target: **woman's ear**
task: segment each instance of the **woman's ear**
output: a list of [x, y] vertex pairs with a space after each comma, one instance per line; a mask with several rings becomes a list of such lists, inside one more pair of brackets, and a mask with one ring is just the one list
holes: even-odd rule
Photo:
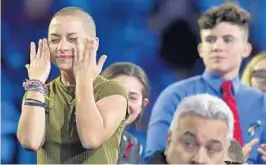
[[143, 103], [143, 109], [145, 109], [149, 103], [149, 99], [148, 98], [144, 98]]

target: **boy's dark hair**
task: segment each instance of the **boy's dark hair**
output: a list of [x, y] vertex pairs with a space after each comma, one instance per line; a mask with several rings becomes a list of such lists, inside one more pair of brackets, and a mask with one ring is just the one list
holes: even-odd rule
[[211, 8], [204, 12], [202, 16], [199, 18], [198, 23], [198, 24], [201, 30], [204, 29], [211, 29], [215, 27], [218, 24], [222, 22], [228, 22], [239, 26], [245, 29], [246, 33], [248, 33], [248, 24], [251, 18], [251, 14], [236, 4], [227, 2], [220, 6]]
[[231, 159], [235, 161], [234, 162], [242, 163], [242, 165], [245, 161], [244, 156], [243, 154], [241, 145], [235, 140], [231, 140], [230, 145], [228, 149], [228, 154]]

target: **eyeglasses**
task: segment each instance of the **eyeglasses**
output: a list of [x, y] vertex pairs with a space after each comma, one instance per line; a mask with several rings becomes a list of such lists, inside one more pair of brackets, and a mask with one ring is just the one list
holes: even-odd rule
[[243, 164], [238, 162], [232, 161], [224, 161], [225, 164]]
[[254, 70], [252, 73], [252, 77], [264, 79], [266, 79], [266, 69], [260, 69], [258, 70]]

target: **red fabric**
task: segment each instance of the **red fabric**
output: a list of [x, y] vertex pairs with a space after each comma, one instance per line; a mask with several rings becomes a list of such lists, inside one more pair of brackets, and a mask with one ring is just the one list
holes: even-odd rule
[[134, 145], [133, 141], [132, 143], [131, 141], [125, 148], [125, 152], [128, 153], [129, 153], [132, 148]]
[[135, 143], [131, 142], [125, 147], [124, 152], [123, 158], [126, 160], [128, 160], [128, 155], [134, 145], [134, 144]]
[[223, 92], [223, 99], [227, 104], [230, 108], [233, 114], [235, 122], [234, 123], [234, 137], [243, 147], [243, 142], [241, 128], [239, 116], [237, 108], [236, 102], [233, 95], [232, 94], [232, 83], [229, 81], [224, 81], [221, 86], [221, 88]]

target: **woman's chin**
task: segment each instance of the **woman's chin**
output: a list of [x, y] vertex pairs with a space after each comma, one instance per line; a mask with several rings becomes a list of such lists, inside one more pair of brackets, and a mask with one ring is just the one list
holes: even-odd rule
[[134, 116], [129, 116], [128, 121], [127, 119], [126, 124], [130, 124], [134, 122], [136, 119], [136, 117]]

